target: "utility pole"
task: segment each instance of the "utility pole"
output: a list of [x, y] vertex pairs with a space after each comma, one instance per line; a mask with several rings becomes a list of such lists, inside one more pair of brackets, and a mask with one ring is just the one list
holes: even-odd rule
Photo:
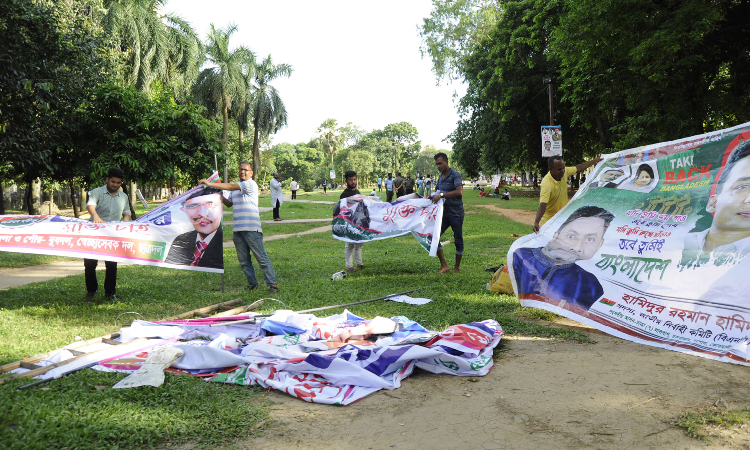
[[554, 115], [553, 110], [554, 112], [553, 93], [553, 87], [556, 81], [555, 78], [549, 78], [544, 81], [548, 88], [549, 106], [549, 125], [554, 125]]
[[395, 176], [398, 170], [397, 167], [398, 167], [397, 148], [397, 144], [395, 143], [393, 144], [394, 152], [394, 166], [393, 175]]

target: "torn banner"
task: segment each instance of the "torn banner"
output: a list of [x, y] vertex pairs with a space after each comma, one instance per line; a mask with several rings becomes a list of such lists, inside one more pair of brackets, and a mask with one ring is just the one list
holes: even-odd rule
[[382, 202], [367, 196], [357, 195], [342, 199], [337, 203], [334, 209], [332, 225], [333, 237], [346, 242], [360, 243], [412, 234], [423, 248], [429, 252], [430, 256], [436, 256], [438, 247], [441, 227], [444, 200], [434, 203], [429, 199], [420, 198], [416, 193], [401, 197], [393, 203]]
[[[495, 319], [452, 326], [441, 332], [430, 331], [403, 316], [366, 320], [348, 312], [324, 318], [278, 310], [273, 316], [258, 323], [209, 327], [211, 320], [166, 322], [156, 323], [135, 321], [132, 326], [121, 331], [125, 339], [147, 336], [187, 340], [187, 342], [159, 341], [163, 345], [173, 345], [185, 353], [169, 369], [209, 377], [210, 381], [243, 385], [255, 384], [282, 391], [309, 402], [346, 405], [381, 389], [394, 389], [417, 367], [433, 372], [464, 376], [484, 376], [493, 367], [492, 352], [504, 333]], [[150, 352], [141, 350], [104, 361], [96, 369], [131, 373], [144, 363]], [[281, 334], [264, 336], [267, 330], [274, 330]]]
[[[94, 223], [86, 220], [69, 217], [44, 215], [0, 215], [0, 251], [43, 254], [95, 259], [209, 272], [223, 272], [223, 251], [221, 191], [209, 190], [203, 186], [199, 186], [155, 208], [134, 221], [122, 222]], [[218, 175], [214, 174], [211, 179], [218, 179]]]
[[730, 129], [606, 155], [568, 205], [543, 226], [540, 234], [525, 236], [514, 243], [507, 254], [513, 286], [523, 305], [542, 308], [584, 323], [628, 340], [724, 361], [750, 365], [750, 256], [750, 122]]

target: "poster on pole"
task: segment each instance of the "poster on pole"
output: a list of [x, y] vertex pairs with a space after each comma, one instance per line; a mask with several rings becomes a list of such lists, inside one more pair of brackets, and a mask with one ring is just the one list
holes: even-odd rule
[[541, 126], [542, 148], [542, 157], [548, 157], [556, 155], [562, 155], [562, 135], [560, 126]]
[[[220, 190], [198, 186], [171, 200], [156, 207], [134, 221], [121, 221], [98, 223], [74, 217], [46, 215], [0, 215], [0, 251], [64, 256], [158, 266], [179, 269], [223, 273], [223, 247], [222, 222], [223, 210]], [[214, 173], [210, 180], [218, 180], [218, 174]]]
[[723, 361], [750, 364], [750, 203], [750, 122], [732, 128], [606, 155], [571, 201], [541, 228], [540, 233], [522, 237], [513, 244], [507, 256], [513, 287], [523, 306], [543, 308], [628, 340]]
[[331, 180], [335, 180], [335, 170], [331, 169], [329, 175]]

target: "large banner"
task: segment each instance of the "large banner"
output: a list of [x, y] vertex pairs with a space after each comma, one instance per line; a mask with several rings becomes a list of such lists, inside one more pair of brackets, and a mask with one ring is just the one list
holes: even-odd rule
[[223, 252], [221, 191], [199, 186], [155, 208], [134, 221], [125, 221], [97, 223], [71, 217], [44, 215], [10, 215], [0, 216], [0, 251], [76, 257], [191, 270], [223, 273]]
[[532, 234], [517, 240], [508, 252], [511, 281], [522, 305], [546, 309], [628, 340], [720, 360], [744, 364], [750, 363], [748, 348], [750, 341], [750, 221], [750, 122], [733, 128], [684, 139], [606, 155], [568, 205], [542, 227], [538, 235]]
[[342, 199], [335, 205], [332, 224], [333, 237], [342, 241], [356, 243], [365, 242], [412, 234], [423, 248], [429, 251], [430, 256], [436, 256], [438, 247], [441, 227], [444, 200], [434, 203], [429, 199], [420, 198], [416, 193], [401, 197], [393, 203], [382, 202], [367, 196], [357, 195]]

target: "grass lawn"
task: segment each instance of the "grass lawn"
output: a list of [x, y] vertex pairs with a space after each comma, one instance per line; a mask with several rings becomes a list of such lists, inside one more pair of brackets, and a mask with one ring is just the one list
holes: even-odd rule
[[[528, 233], [530, 227], [476, 208], [480, 212], [467, 215], [464, 227], [466, 249], [460, 274], [437, 275], [439, 262], [426, 254], [410, 236], [369, 243], [363, 249], [365, 269], [339, 281], [330, 281], [331, 274], [344, 268], [344, 244], [323, 233], [267, 242], [266, 248], [277, 273], [281, 290], [261, 311], [270, 312], [281, 306], [297, 310], [368, 299], [416, 288], [421, 288], [412, 295], [434, 299], [429, 305], [420, 306], [383, 301], [350, 307], [351, 312], [366, 317], [404, 315], [431, 329], [440, 330], [450, 325], [495, 318], [509, 334], [563, 338], [585, 342], [589, 339], [578, 331], [544, 325], [554, 314], [522, 307], [514, 296], [490, 294], [485, 287], [491, 276], [482, 269], [505, 263], [506, 253], [516, 236]], [[268, 417], [259, 388], [211, 384], [186, 376], [169, 376], [161, 388], [114, 391], [109, 388], [126, 375], [94, 373], [88, 370], [50, 383], [47, 390], [35, 389], [20, 391], [13, 389], [29, 380], [13, 380], [0, 388], [0, 403], [6, 406], [0, 422], [0, 448], [132, 448], [188, 441], [210, 446], [246, 435]], [[118, 269], [118, 302], [86, 301], [83, 274], [0, 291], [0, 365], [66, 345], [79, 336], [85, 340], [115, 331], [135, 318], [159, 319], [195, 308], [241, 297], [245, 304], [267, 295], [264, 291], [243, 292], [246, 282], [233, 248], [224, 248], [226, 293], [220, 292], [221, 275], [132, 265]], [[282, 217], [330, 217], [331, 205], [286, 202], [282, 207]], [[293, 233], [306, 227], [282, 223], [263, 227], [266, 233]], [[466, 196], [467, 204], [477, 204], [489, 199]], [[452, 260], [453, 246], [448, 245], [445, 254]], [[322, 312], [321, 316], [338, 313], [341, 309]], [[441, 240], [453, 240], [451, 230]], [[300, 224], [312, 228], [325, 224]]]

